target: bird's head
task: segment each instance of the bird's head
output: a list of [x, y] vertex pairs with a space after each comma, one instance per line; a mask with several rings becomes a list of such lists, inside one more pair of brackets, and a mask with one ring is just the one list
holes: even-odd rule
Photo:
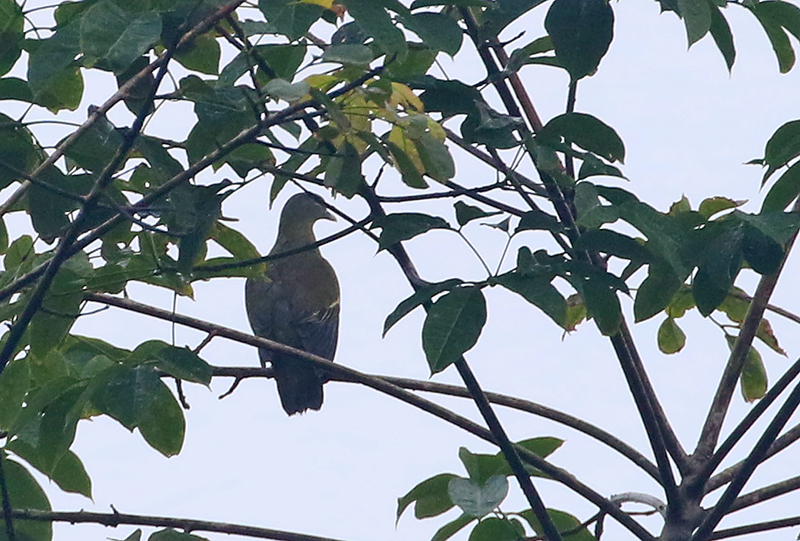
[[304, 192], [292, 196], [287, 202], [283, 209], [281, 216], [281, 223], [288, 223], [299, 224], [297, 223], [312, 224], [320, 219], [336, 221], [336, 217], [331, 213], [325, 205], [321, 197], [315, 194]]

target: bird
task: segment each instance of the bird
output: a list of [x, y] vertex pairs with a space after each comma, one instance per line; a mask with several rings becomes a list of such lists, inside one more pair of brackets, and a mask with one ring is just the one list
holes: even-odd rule
[[[324, 258], [316, 246], [297, 253], [268, 261], [265, 275], [247, 279], [245, 289], [245, 304], [250, 325], [256, 335], [311, 353], [332, 361], [337, 347], [340, 309], [340, 291], [337, 276], [331, 264]], [[272, 366], [282, 407], [288, 415], [321, 409], [323, 399], [323, 385], [328, 379], [324, 369], [298, 356], [261, 347], [258, 352], [262, 366], [269, 362]], [[276, 242], [268, 255], [274, 255], [309, 246], [316, 242], [312, 226], [319, 220], [337, 220], [318, 195], [304, 192], [292, 196], [282, 209]]]

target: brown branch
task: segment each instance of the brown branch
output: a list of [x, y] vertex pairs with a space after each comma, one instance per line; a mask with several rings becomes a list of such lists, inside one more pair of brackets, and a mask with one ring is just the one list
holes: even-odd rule
[[[745, 434], [794, 379], [800, 372], [800, 359], [789, 368], [737, 425], [720, 446], [718, 450], [704, 463], [702, 468], [696, 476], [700, 479], [709, 479], [704, 489], [705, 494], [729, 482], [736, 473], [741, 463], [735, 465], [725, 470], [716, 476], [710, 478], [714, 471]], [[800, 436], [800, 430], [796, 427], [779, 438], [773, 443], [765, 457], [765, 461], [773, 455], [792, 443]]]
[[[736, 384], [744, 364], [746, 356], [750, 348], [771, 296], [776, 286], [780, 275], [784, 267], [797, 236], [796, 231], [785, 246], [784, 256], [778, 269], [775, 273], [761, 277], [746, 316], [731, 352], [722, 375], [699, 438], [694, 455], [696, 461], [702, 462], [708, 460], [717, 444]], [[800, 210], [800, 199], [793, 206], [794, 211]], [[703, 483], [706, 479], [698, 479], [697, 483]]]
[[734, 476], [727, 488], [720, 498], [704, 519], [693, 536], [691, 541], [706, 541], [721, 519], [728, 513], [731, 506], [755, 470], [763, 461], [768, 450], [792, 415], [800, 404], [800, 383], [792, 391], [767, 427], [750, 453]]
[[114, 528], [125, 525], [132, 525], [178, 529], [188, 533], [198, 531], [223, 533], [233, 535], [279, 541], [340, 541], [334, 538], [324, 537], [259, 527], [230, 523], [170, 517], [139, 515], [114, 512], [110, 513], [102, 513], [82, 511], [74, 512], [33, 510], [29, 509], [20, 509], [12, 511], [12, 516], [18, 520], [46, 522], [92, 523]]
[[[486, 441], [496, 444], [493, 434], [488, 430], [470, 420], [419, 396], [403, 389], [381, 378], [371, 376], [312, 354], [263, 338], [170, 311], [157, 308], [123, 298], [90, 292], [84, 294], [84, 299], [125, 309], [206, 332], [215, 332], [217, 336], [256, 347], [262, 347], [293, 354], [322, 367], [328, 373], [343, 380], [354, 381], [403, 401], [456, 426]], [[516, 447], [517, 452], [523, 460], [537, 468], [552, 478], [568, 487], [613, 517], [641, 540], [654, 541], [653, 536], [638, 523], [607, 499], [580, 481], [567, 471], [557, 467], [533, 453], [521, 447]]]
[[711, 540], [723, 539], [755, 533], [762, 532], [791, 527], [800, 525], [800, 516], [796, 516], [783, 519], [750, 524], [743, 526], [719, 530], [711, 534], [707, 539]]
[[800, 489], [800, 476], [796, 476], [761, 488], [746, 494], [739, 496], [730, 507], [729, 512], [730, 513], [758, 504], [768, 500], [794, 491]]
[[[486, 392], [486, 397], [491, 403], [532, 414], [564, 425], [595, 439], [613, 449], [633, 462], [654, 479], [658, 481], [658, 473], [655, 465], [643, 455], [623, 441], [611, 434], [592, 424], [561, 411], [520, 398], [493, 392]], [[371, 377], [379, 378], [404, 389], [427, 392], [447, 396], [466, 398], [473, 398], [465, 387], [426, 380], [419, 380], [371, 374]], [[272, 378], [272, 368], [238, 367], [223, 367], [213, 366], [213, 377], [229, 377], [239, 381], [250, 378]], [[332, 377], [330, 381], [353, 382], [348, 378]]]

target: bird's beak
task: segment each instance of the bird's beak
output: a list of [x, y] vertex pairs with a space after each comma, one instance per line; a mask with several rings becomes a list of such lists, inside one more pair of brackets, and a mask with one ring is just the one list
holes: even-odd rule
[[325, 219], [336, 222], [337, 221], [338, 221], [336, 217], [330, 210], [326, 210], [325, 215]]

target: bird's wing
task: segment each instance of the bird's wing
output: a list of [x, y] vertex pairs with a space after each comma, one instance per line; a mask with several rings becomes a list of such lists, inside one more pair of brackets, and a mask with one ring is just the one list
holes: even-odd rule
[[332, 361], [337, 346], [339, 319], [339, 304], [337, 300], [334, 304], [322, 310], [307, 314], [295, 320], [293, 324], [301, 344], [301, 349]]

